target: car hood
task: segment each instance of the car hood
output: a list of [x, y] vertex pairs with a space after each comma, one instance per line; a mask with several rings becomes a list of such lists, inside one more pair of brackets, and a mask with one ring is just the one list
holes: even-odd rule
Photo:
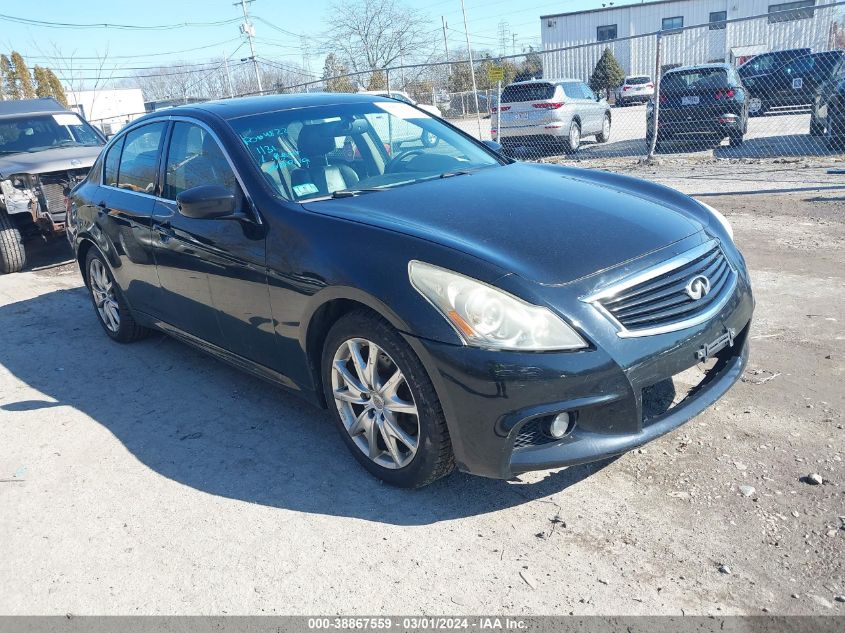
[[50, 149], [31, 153], [22, 153], [0, 156], [0, 176], [6, 178], [13, 174], [25, 173], [36, 174], [91, 167], [101, 151], [103, 146], [84, 147], [80, 146]]
[[407, 233], [479, 257], [503, 269], [542, 284], [564, 284], [595, 273], [666, 246], [702, 230], [708, 222], [702, 208], [685, 195], [653, 183], [606, 172], [524, 163], [516, 163], [463, 175], [347, 198], [303, 203], [311, 211]]

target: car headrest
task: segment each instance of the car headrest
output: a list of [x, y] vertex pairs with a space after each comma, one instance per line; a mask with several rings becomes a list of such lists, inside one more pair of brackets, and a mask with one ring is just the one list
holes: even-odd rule
[[324, 156], [336, 148], [335, 138], [364, 133], [368, 127], [368, 123], [365, 119], [345, 120], [306, 125], [300, 131], [298, 139], [298, 150], [302, 156], [312, 158]]
[[336, 124], [330, 124], [322, 123], [320, 124], [313, 124], [304, 126], [299, 133], [298, 142], [298, 150], [303, 157], [312, 158], [324, 156], [335, 149], [335, 134]]

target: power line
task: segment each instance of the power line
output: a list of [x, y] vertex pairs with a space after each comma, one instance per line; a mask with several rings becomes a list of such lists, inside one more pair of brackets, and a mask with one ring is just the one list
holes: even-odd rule
[[[162, 56], [174, 55], [217, 47], [235, 42], [240, 40], [240, 38], [231, 38], [224, 41], [192, 48], [175, 51], [152, 53], [141, 55], [108, 55], [108, 59], [144, 59]], [[41, 55], [28, 55], [27, 59], [43, 59], [66, 60], [69, 56], [55, 55], [57, 56]], [[101, 60], [102, 56], [71, 56], [70, 59], [87, 60]]]
[[231, 24], [237, 22], [238, 18], [224, 20], [212, 22], [187, 22], [163, 25], [135, 25], [108, 23], [76, 23], [56, 22], [17, 17], [4, 14], [0, 14], [0, 18], [13, 22], [33, 26], [52, 28], [70, 28], [77, 29], [100, 28], [108, 28], [128, 30], [143, 30], [147, 31], [156, 30], [170, 30], [178, 28], [193, 27], [211, 27]]

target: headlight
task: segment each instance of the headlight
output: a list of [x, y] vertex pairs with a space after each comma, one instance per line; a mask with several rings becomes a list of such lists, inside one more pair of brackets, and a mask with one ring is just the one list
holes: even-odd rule
[[732, 241], [734, 239], [734, 235], [733, 230], [731, 225], [724, 215], [709, 205], [703, 202], [699, 201], [699, 204], [706, 208], [721, 225]]
[[570, 326], [545, 307], [532, 305], [501, 290], [451, 271], [418, 261], [410, 261], [409, 266], [409, 276], [412, 286], [443, 314], [466, 343], [477, 346], [508, 350], [526, 350], [530, 351], [579, 349], [588, 346], [582, 337]]

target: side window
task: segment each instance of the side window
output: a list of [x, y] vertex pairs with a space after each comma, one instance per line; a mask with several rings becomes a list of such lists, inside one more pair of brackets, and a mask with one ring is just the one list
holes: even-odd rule
[[165, 171], [164, 198], [174, 200], [179, 193], [197, 186], [214, 184], [224, 186], [237, 193], [238, 189], [235, 175], [215, 139], [203, 128], [195, 124], [184, 122], [175, 122], [171, 137]]
[[166, 122], [157, 122], [132, 130], [125, 136], [122, 153], [120, 158], [117, 184], [118, 188], [154, 195], [160, 143], [166, 127]]
[[565, 96], [570, 99], [582, 99], [583, 95], [580, 89], [578, 84], [574, 83], [564, 83], [563, 88]]
[[583, 94], [583, 98], [595, 101], [596, 99], [596, 95], [588, 85], [581, 83], [580, 87]]
[[105, 167], [103, 177], [103, 184], [111, 186], [117, 186], [117, 182], [118, 170], [121, 153], [125, 138], [125, 135], [115, 142], [109, 150], [106, 156], [105, 163]]

